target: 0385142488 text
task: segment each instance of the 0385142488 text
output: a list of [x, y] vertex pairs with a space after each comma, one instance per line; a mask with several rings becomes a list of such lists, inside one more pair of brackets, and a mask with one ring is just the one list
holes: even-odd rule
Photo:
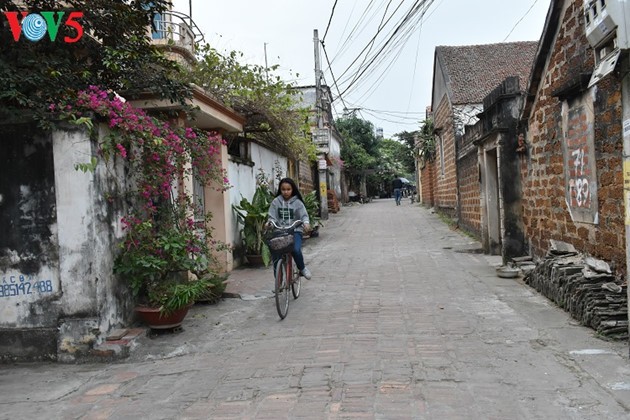
[[17, 274], [15, 275], [3, 275], [0, 285], [0, 298], [8, 298], [26, 295], [36, 294], [51, 293], [53, 292], [53, 285], [52, 281], [48, 279], [42, 280], [35, 278], [31, 275]]

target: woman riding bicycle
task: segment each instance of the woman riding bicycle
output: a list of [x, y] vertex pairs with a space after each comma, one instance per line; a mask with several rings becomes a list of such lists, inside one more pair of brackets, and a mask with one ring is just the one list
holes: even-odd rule
[[[294, 181], [290, 178], [283, 178], [280, 182], [277, 194], [270, 206], [269, 211], [269, 217], [268, 226], [272, 220], [280, 225], [287, 226], [299, 219], [304, 223], [294, 231], [294, 245], [292, 253], [294, 261], [302, 276], [309, 280], [311, 279], [311, 272], [305, 265], [302, 250], [302, 234], [304, 230], [310, 231], [310, 222], [308, 214], [301, 195]], [[272, 255], [274, 267], [281, 255]]]

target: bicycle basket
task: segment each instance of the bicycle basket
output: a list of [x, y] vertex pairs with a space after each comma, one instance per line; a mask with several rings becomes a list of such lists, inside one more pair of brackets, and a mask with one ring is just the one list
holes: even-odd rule
[[279, 254], [284, 253], [291, 252], [293, 248], [294, 241], [294, 237], [292, 233], [286, 232], [274, 232], [271, 237], [267, 240], [267, 244], [271, 252]]

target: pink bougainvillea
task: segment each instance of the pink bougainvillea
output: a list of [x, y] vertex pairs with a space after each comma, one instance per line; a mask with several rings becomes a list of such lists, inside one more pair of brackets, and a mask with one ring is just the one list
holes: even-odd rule
[[181, 128], [148, 115], [144, 110], [134, 107], [118, 96], [109, 93], [95, 86], [91, 86], [86, 90], [79, 91], [74, 103], [51, 104], [48, 109], [52, 112], [61, 110], [60, 115], [68, 119], [89, 113], [101, 118], [112, 130], [101, 142], [100, 151], [104, 158], [109, 158], [114, 152], [134, 166], [138, 175], [138, 189], [146, 199], [147, 191], [153, 196], [170, 196], [175, 186], [185, 178], [195, 176], [203, 185], [211, 185], [218, 189], [227, 189], [229, 185], [220, 161], [221, 147], [225, 142], [218, 133], [201, 131], [189, 127]]
[[[75, 100], [51, 104], [48, 110], [58, 114], [61, 119], [77, 122], [90, 116], [92, 120], [99, 120], [109, 127], [109, 133], [100, 139], [99, 152], [104, 159], [121, 158], [129, 170], [135, 183], [135, 199], [130, 212], [120, 221], [127, 234], [122, 247], [124, 258], [118, 258], [119, 264], [128, 264], [120, 271], [132, 272], [135, 265], [146, 266], [140, 275], [157, 276], [182, 268], [192, 271], [212, 259], [211, 232], [205, 225], [201, 226], [193, 222], [190, 216], [199, 212], [192, 198], [180, 187], [183, 181], [195, 177], [198, 182], [221, 191], [230, 188], [226, 174], [221, 164], [221, 148], [225, 143], [219, 134], [176, 125], [149, 115], [144, 110], [136, 108], [118, 96], [94, 85], [77, 93]], [[183, 253], [176, 255], [171, 252], [175, 245], [164, 248], [164, 243], [183, 243]], [[148, 267], [152, 267], [156, 270], [153, 274]]]

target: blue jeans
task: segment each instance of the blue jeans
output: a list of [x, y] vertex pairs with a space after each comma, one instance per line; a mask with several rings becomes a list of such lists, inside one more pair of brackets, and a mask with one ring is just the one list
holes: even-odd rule
[[401, 197], [402, 191], [400, 188], [396, 188], [395, 190], [394, 188], [394, 193], [396, 205], [400, 205], [401, 201]]
[[[302, 233], [295, 231], [294, 234], [294, 244], [293, 248], [292, 255], [294, 262], [299, 270], [302, 271], [305, 267], [304, 258], [302, 252]], [[274, 269], [277, 261], [281, 258], [282, 254], [272, 254], [273, 265]]]

